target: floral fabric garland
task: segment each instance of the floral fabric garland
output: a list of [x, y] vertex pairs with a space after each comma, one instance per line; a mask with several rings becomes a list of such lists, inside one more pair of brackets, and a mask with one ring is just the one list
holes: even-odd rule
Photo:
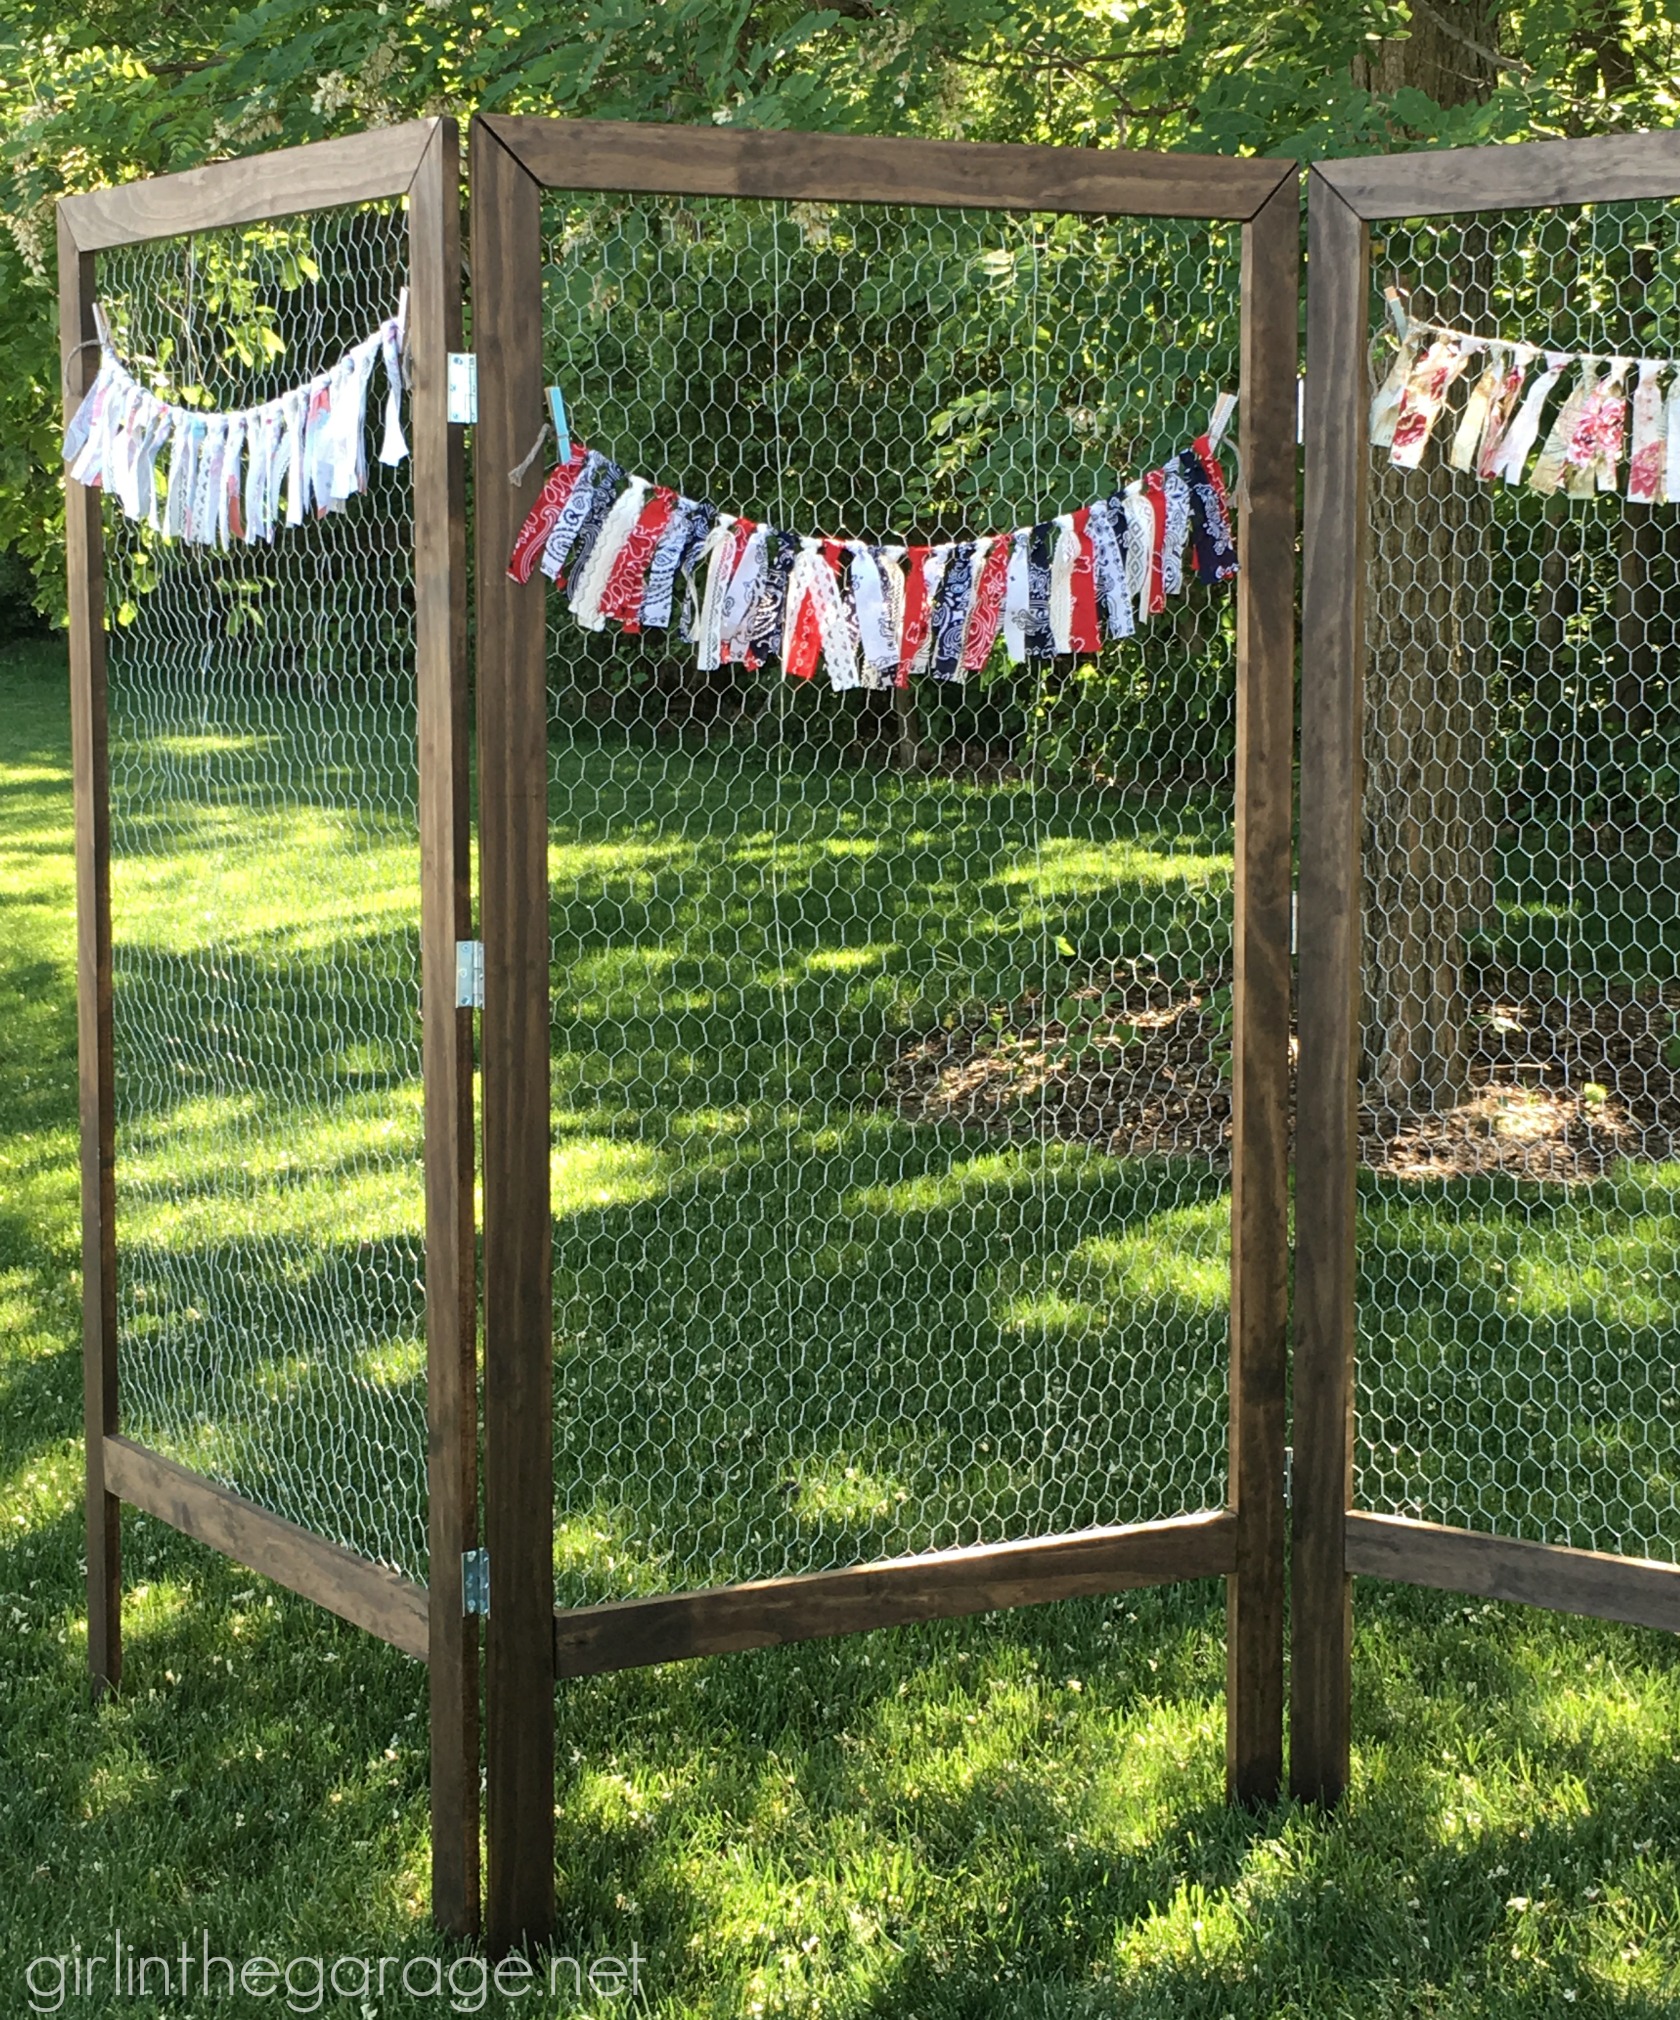
[[[1680, 500], [1680, 363], [1670, 360], [1560, 351], [1490, 337], [1408, 318], [1395, 288], [1387, 294], [1399, 348], [1371, 403], [1369, 437], [1397, 469], [1418, 469], [1458, 382], [1471, 387], [1446, 454], [1450, 466], [1490, 481], [1576, 497], [1619, 492], [1634, 503]], [[1544, 416], [1560, 386], [1563, 391], [1543, 431]]]
[[409, 455], [400, 419], [407, 290], [396, 312], [329, 370], [272, 400], [242, 411], [214, 412], [170, 404], [139, 384], [117, 356], [102, 309], [94, 308], [101, 352], [99, 372], [66, 429], [63, 451], [72, 479], [112, 494], [128, 518], [149, 525], [167, 539], [226, 548], [235, 540], [271, 542], [277, 528], [337, 510], [367, 486], [366, 413], [375, 366], [384, 366], [385, 400], [379, 462], [394, 467]]
[[619, 463], [573, 438], [568, 458], [551, 471], [516, 539], [507, 573], [521, 583], [538, 570], [568, 591], [570, 612], [588, 630], [615, 624], [627, 634], [677, 627], [704, 670], [735, 661], [755, 668], [775, 658], [789, 678], [812, 679], [821, 662], [834, 689], [891, 689], [921, 675], [950, 683], [983, 669], [1001, 634], [1011, 661], [1098, 650], [1104, 637], [1127, 638], [1185, 584], [1187, 547], [1195, 580], [1212, 585], [1238, 574], [1226, 483], [1211, 434], [1203, 434], [1159, 469], [1100, 500], [1031, 527], [933, 546], [795, 535], [627, 473]]

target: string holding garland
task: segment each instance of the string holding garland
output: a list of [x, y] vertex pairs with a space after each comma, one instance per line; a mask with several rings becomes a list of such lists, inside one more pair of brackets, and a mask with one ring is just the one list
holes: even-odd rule
[[401, 424], [407, 289], [394, 313], [332, 366], [296, 388], [246, 410], [207, 410], [167, 402], [140, 383], [118, 357], [102, 307], [93, 309], [101, 357], [99, 372], [66, 429], [63, 451], [72, 479], [109, 492], [129, 519], [147, 524], [165, 539], [227, 548], [232, 541], [270, 542], [278, 527], [335, 511], [367, 486], [366, 419], [375, 365], [384, 366], [385, 397], [379, 462], [395, 467], [409, 455]]
[[[737, 661], [752, 669], [778, 659], [787, 677], [810, 680], [821, 662], [834, 689], [891, 689], [922, 675], [953, 682], [983, 669], [1001, 636], [1012, 662], [1099, 651], [1103, 638], [1128, 638], [1185, 586], [1187, 547], [1196, 581], [1219, 584], [1238, 573], [1227, 489], [1216, 448], [1236, 399], [1222, 394], [1207, 430], [1160, 467], [1085, 506], [1009, 532], [925, 545], [792, 533], [630, 473], [609, 455], [572, 437], [520, 530], [507, 568], [522, 583], [538, 570], [564, 588], [574, 620], [590, 631], [615, 625], [628, 634], [676, 627], [704, 671]], [[509, 481], [520, 483], [543, 438]]]
[[[1371, 402], [1370, 440], [1398, 469], [1418, 469], [1456, 386], [1476, 359], [1482, 360], [1446, 452], [1449, 466], [1489, 481], [1578, 497], [1619, 492], [1636, 504], [1680, 500], [1680, 362], [1671, 359], [1561, 350], [1539, 344], [1509, 341], [1410, 317], [1398, 287], [1385, 290], [1397, 351]], [[1543, 434], [1542, 425], [1554, 395], [1560, 396]]]

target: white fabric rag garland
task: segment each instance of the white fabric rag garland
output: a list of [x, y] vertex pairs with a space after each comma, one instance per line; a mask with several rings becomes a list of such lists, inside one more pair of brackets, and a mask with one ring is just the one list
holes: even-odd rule
[[109, 492], [129, 519], [147, 524], [167, 539], [226, 548], [234, 541], [270, 542], [279, 525], [300, 526], [308, 515], [336, 511], [368, 485], [365, 418], [375, 364], [383, 364], [386, 385], [379, 462], [395, 467], [409, 455], [400, 417], [407, 293], [404, 289], [397, 311], [324, 373], [266, 403], [238, 412], [212, 412], [168, 403], [138, 383], [116, 354], [105, 314], [94, 306], [101, 360], [97, 375], [66, 429], [63, 452], [72, 479]]

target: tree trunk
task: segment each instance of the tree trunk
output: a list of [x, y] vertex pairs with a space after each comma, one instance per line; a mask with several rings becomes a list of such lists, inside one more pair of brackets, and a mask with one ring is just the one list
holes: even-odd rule
[[[1465, 381], [1440, 421], [1420, 472], [1395, 471], [1380, 459], [1373, 467], [1367, 607], [1365, 890], [1366, 1098], [1394, 1112], [1452, 1108], [1468, 1089], [1469, 1015], [1465, 976], [1468, 939], [1491, 910], [1495, 838], [1489, 779], [1492, 554], [1490, 498], [1475, 476], [1451, 471], [1445, 461]], [[1410, 36], [1380, 45], [1366, 67], [1369, 88], [1387, 94], [1410, 86], [1446, 106], [1486, 96], [1501, 25], [1497, 5], [1435, 0], [1412, 8]], [[1466, 243], [1446, 267], [1446, 284], [1430, 299], [1419, 290], [1411, 304], [1418, 316], [1489, 328], [1485, 267]], [[1388, 258], [1407, 284], [1404, 226], [1390, 237]], [[1431, 276], [1443, 270], [1438, 240], [1428, 267]]]
[[1474, 479], [1454, 473], [1405, 473], [1382, 466], [1373, 471], [1367, 629], [1365, 964], [1368, 1092], [1389, 1109], [1444, 1108], [1463, 1100], [1468, 1078], [1468, 1006], [1464, 982], [1467, 940], [1491, 909], [1494, 824], [1488, 780], [1489, 508]]
[[913, 693], [908, 686], [895, 686], [892, 691], [897, 737], [897, 767], [905, 773], [920, 773], [924, 764], [921, 742], [919, 713]]

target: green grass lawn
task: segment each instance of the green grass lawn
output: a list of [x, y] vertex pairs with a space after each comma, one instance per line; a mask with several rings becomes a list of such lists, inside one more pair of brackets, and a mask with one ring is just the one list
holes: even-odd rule
[[[663, 2016], [1225, 2016], [1668, 2015], [1680, 2009], [1680, 1671], [1666, 1637], [1360, 1586], [1354, 1786], [1340, 1814], [1233, 1815], [1221, 1805], [1223, 1617], [1217, 1590], [1190, 1587], [566, 1685], [558, 1696], [560, 1947], [644, 1955], [649, 2010]], [[120, 1700], [91, 1708], [84, 1687], [70, 801], [61, 649], [31, 645], [0, 657], [0, 1620], [0, 2011], [30, 2010], [22, 1973], [31, 1957], [125, 1940], [162, 1956], [206, 1929], [223, 1955], [446, 1954], [427, 1931], [424, 1680], [414, 1664], [141, 1517], [126, 1518], [128, 1678]], [[1383, 1240], [1481, 1256], [1488, 1289], [1420, 1294], [1403, 1329], [1423, 1370], [1489, 1342], [1500, 1296], [1565, 1340], [1569, 1310], [1545, 1272], [1579, 1268], [1577, 1248], [1544, 1244], [1537, 1215], [1503, 1236], [1483, 1191], [1407, 1224], [1389, 1208]], [[578, 1065], [570, 1113], [594, 1118], [561, 1133], [563, 1244], [658, 1242], [657, 1187], [636, 1197], [637, 1169], [667, 1184], [646, 1103], [614, 1102], [586, 1070], [592, 1047], [561, 1023], [560, 1053]], [[1008, 1223], [1010, 1170], [981, 1164], [970, 1201], [952, 1200], [950, 1169], [892, 1137], [894, 1166], [847, 1241], [940, 1243], [975, 1210]], [[774, 1118], [767, 1165], [733, 1155], [720, 1178], [716, 1129], [684, 1137], [675, 1121], [717, 1107], [700, 1060], [693, 1101], [673, 1109], [685, 1186], [753, 1188], [781, 1155], [830, 1153]], [[1129, 1177], [1084, 1177], [1123, 1232], [1085, 1263], [1091, 1305], [1149, 1284], [1144, 1253], [1126, 1247]], [[121, 2000], [104, 1993], [65, 2012], [274, 2013], [287, 2001]], [[1574, 1226], [1659, 1246], [1667, 1229], [1622, 1225], [1597, 1188]], [[1619, 1326], [1644, 1324], [1637, 1270], [1594, 1292]], [[868, 1085], [842, 1080], [807, 1097], [834, 1120], [867, 1113]], [[324, 2006], [361, 2019], [449, 2009], [399, 1995]], [[902, 999], [866, 967], [843, 971], [888, 1022]], [[837, 1072], [862, 1073], [875, 1013], [866, 1000]], [[1078, 1356], [1077, 1284], [1060, 1287], [1055, 1339]], [[811, 1519], [853, 1538], [857, 1518], [837, 1492]], [[584, 1140], [603, 1144], [606, 1200], [591, 1199]], [[582, 1330], [602, 1314], [573, 1288], [561, 1318]], [[661, 1059], [695, 1049], [675, 1030], [648, 1034]], [[991, 1302], [1020, 1298], [999, 1258]], [[568, 2012], [532, 1998], [491, 2010]], [[1494, 1262], [1516, 1282], [1494, 1294]]]
[[1216, 971], [1229, 946], [1229, 813], [1212, 804], [1116, 810], [1094, 792], [916, 777], [836, 763], [797, 732], [769, 751], [558, 726], [550, 803], [554, 970], [558, 1567], [567, 1598], [827, 1567], [885, 1554], [1202, 1510], [1224, 1500], [1227, 1181], [1211, 1159], [1118, 1158], [1047, 1132], [1030, 1097], [1006, 1133], [932, 1126], [897, 1114], [887, 1082], [896, 1046], [950, 1020], [1042, 1016], [1075, 981], [1140, 960]]

